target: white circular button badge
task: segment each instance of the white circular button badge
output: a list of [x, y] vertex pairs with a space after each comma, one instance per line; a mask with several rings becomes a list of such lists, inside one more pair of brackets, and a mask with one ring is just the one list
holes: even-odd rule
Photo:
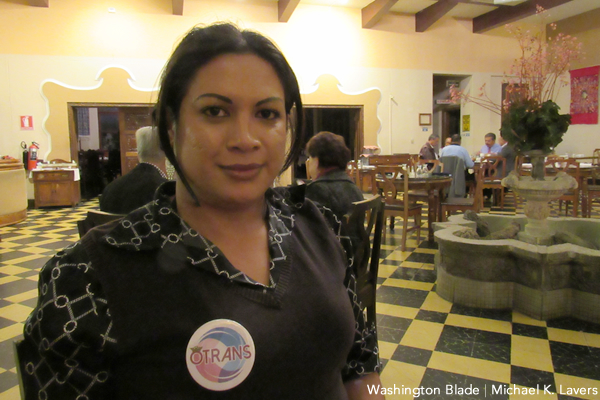
[[255, 348], [253, 340], [247, 329], [236, 321], [225, 319], [217, 319], [206, 323], [196, 330], [189, 341], [186, 350], [186, 359], [188, 370], [194, 380], [204, 388], [214, 391], [224, 391], [235, 387], [246, 379], [253, 367], [255, 356]]

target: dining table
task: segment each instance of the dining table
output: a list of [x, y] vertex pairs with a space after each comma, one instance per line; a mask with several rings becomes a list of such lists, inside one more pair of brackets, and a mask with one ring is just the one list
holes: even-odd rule
[[[409, 176], [409, 196], [420, 197], [421, 193], [427, 199], [428, 209], [427, 215], [428, 221], [428, 242], [434, 242], [434, 236], [433, 223], [441, 221], [441, 200], [443, 199], [452, 183], [452, 176], [448, 174], [443, 174], [428, 174], [420, 176]], [[375, 166], [363, 166], [361, 169], [361, 175], [365, 176], [367, 175], [374, 174]], [[396, 186], [398, 191], [403, 191], [402, 180], [397, 180], [398, 184]], [[375, 177], [378, 187], [383, 182]]]

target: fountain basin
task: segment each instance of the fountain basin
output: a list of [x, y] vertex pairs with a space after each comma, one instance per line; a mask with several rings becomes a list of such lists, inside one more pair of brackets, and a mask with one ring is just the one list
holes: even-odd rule
[[[469, 228], [475, 229], [476, 223], [465, 219], [460, 215], [454, 215], [447, 222], [435, 224], [435, 239], [440, 247], [435, 259], [437, 274], [436, 291], [443, 298], [453, 303], [473, 307], [497, 309], [510, 308], [537, 319], [542, 320], [566, 316], [572, 316], [583, 320], [600, 323], [600, 273], [600, 251], [568, 243], [548, 246], [529, 243], [514, 239], [489, 240], [461, 238], [455, 235], [457, 231]], [[547, 218], [548, 227], [555, 232], [571, 232], [600, 249], [600, 220], [565, 218]], [[479, 215], [481, 219], [487, 222], [492, 232], [502, 229], [515, 221], [523, 228], [529, 220], [524, 216]]]

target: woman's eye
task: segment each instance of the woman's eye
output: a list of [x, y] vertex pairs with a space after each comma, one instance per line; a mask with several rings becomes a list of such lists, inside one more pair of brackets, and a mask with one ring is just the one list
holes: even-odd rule
[[227, 115], [227, 113], [221, 107], [215, 106], [209, 106], [211, 107], [207, 107], [203, 108], [201, 112], [206, 115], [210, 117], [223, 117]]
[[258, 112], [257, 115], [259, 118], [268, 119], [275, 119], [280, 117], [280, 112], [275, 110], [267, 109], [263, 109]]

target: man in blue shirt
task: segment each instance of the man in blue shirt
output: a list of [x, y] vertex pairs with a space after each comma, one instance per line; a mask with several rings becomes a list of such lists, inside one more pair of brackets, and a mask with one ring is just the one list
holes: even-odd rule
[[452, 135], [452, 141], [450, 145], [445, 147], [441, 149], [440, 157], [451, 156], [456, 156], [464, 160], [465, 168], [473, 168], [474, 163], [470, 156], [468, 151], [460, 145], [461, 143], [461, 138], [460, 134], [456, 134]]
[[495, 134], [490, 132], [485, 135], [485, 143], [482, 147], [480, 151], [480, 154], [498, 154], [501, 150], [502, 148], [500, 144], [496, 143], [496, 136]]

